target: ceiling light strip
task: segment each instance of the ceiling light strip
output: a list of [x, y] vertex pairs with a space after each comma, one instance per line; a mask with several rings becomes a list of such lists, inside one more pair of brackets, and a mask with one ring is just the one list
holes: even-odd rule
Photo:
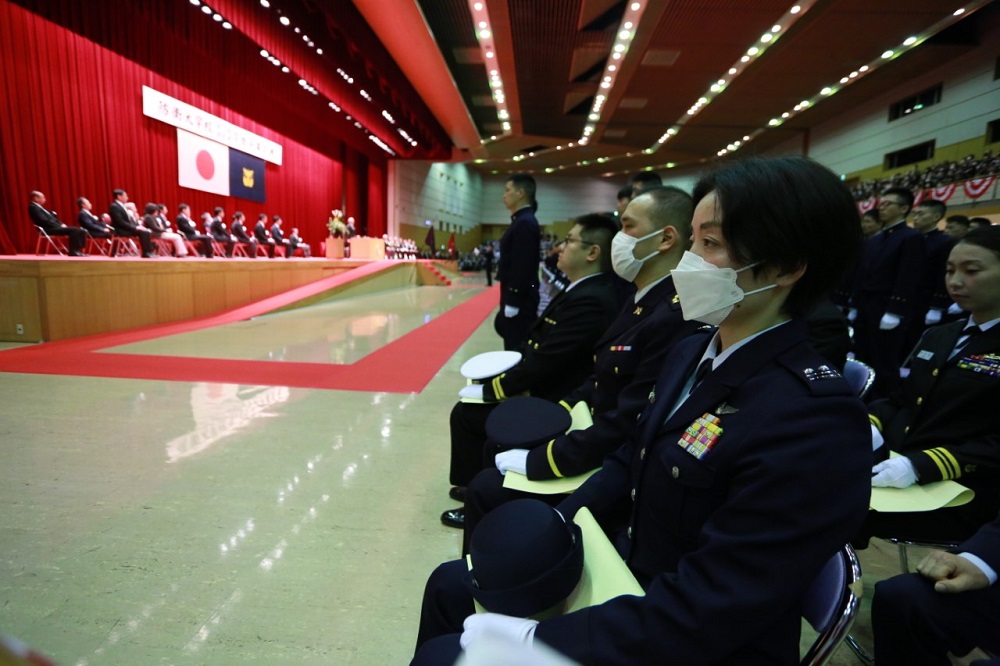
[[[480, 0], [468, 0], [469, 9], [472, 17], [473, 27], [489, 77], [489, 85], [492, 99], [497, 110], [497, 117], [503, 131], [503, 135], [509, 135], [511, 131], [510, 115], [507, 105], [506, 95], [500, 73], [494, 38], [493, 28], [485, 2]], [[495, 134], [490, 140], [497, 139]]]

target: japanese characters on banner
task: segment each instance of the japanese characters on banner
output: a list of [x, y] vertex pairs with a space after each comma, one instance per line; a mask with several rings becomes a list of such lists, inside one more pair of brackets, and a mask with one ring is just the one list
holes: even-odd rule
[[143, 85], [143, 115], [161, 121], [180, 129], [278, 165], [282, 165], [282, 145], [244, 129], [209, 113]]

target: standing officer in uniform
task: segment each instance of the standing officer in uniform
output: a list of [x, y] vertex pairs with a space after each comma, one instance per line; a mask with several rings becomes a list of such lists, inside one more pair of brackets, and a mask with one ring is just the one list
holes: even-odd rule
[[533, 479], [577, 476], [600, 466], [602, 460], [627, 440], [671, 346], [702, 325], [685, 319], [670, 274], [690, 244], [693, 203], [688, 194], [674, 187], [654, 187], [643, 192], [628, 204], [622, 216], [622, 228], [612, 241], [612, 263], [616, 275], [635, 285], [637, 292], [594, 347], [594, 374], [560, 401], [568, 410], [579, 401], [586, 402], [595, 420], [591, 427], [559, 436], [546, 444], [529, 450], [515, 449], [496, 454], [496, 466], [481, 471], [466, 488], [465, 551], [472, 532], [484, 515], [504, 502], [527, 496], [555, 502], [562, 499], [560, 495], [545, 496], [529, 495], [503, 488], [503, 475], [510, 469]]
[[501, 287], [500, 307], [494, 323], [495, 330], [503, 338], [505, 350], [517, 350], [526, 337], [538, 314], [539, 294], [540, 230], [535, 214], [537, 203], [535, 197], [536, 185], [533, 177], [526, 174], [514, 174], [506, 181], [503, 201], [506, 208], [512, 213], [510, 225], [500, 240], [500, 254], [497, 277]]
[[[913, 194], [905, 188], [890, 188], [883, 193], [878, 209], [884, 228], [865, 241], [860, 262], [856, 270], [851, 305], [855, 314], [855, 351], [858, 359], [872, 366], [876, 374], [871, 397], [886, 397], [899, 382], [899, 370], [908, 349], [909, 328], [923, 325], [924, 312], [916, 313], [914, 304], [924, 255], [923, 237], [920, 232], [907, 226], [905, 220], [913, 204]], [[920, 324], [916, 323], [919, 314]]]
[[439, 566], [425, 590], [415, 664], [447, 663], [459, 653], [459, 637], [465, 647], [489, 631], [526, 644], [537, 639], [580, 663], [649, 664], [798, 663], [802, 595], [828, 560], [860, 526], [869, 504], [868, 427], [863, 405], [844, 380], [808, 344], [805, 324], [798, 318], [831, 288], [861, 244], [853, 196], [831, 171], [805, 158], [786, 157], [727, 163], [700, 180], [694, 193], [693, 246], [672, 273], [685, 317], [720, 326], [717, 332], [691, 335], [670, 350], [649, 405], [637, 426], [640, 436], [606, 459], [602, 468], [557, 508], [568, 519], [585, 505], [603, 527], [645, 591], [645, 597], [623, 595], [596, 606], [539, 622], [489, 613], [476, 614], [461, 580], [468, 568], [463, 560]]
[[[527, 340], [518, 348], [523, 357], [514, 367], [482, 385], [482, 397], [486, 404], [456, 403], [450, 415], [451, 448], [450, 481], [455, 488], [449, 493], [454, 499], [462, 499], [460, 492], [483, 467], [486, 419], [500, 401], [526, 392], [546, 400], [557, 401], [576, 387], [593, 371], [592, 353], [595, 343], [614, 320], [618, 307], [612, 280], [610, 247], [618, 226], [610, 216], [592, 214], [579, 217], [569, 233], [559, 259], [560, 268], [571, 278], [570, 287], [553, 299], [531, 328]], [[462, 529], [464, 525], [464, 509], [454, 509], [443, 512], [441, 519], [445, 525]]]
[[[897, 537], [925, 540], [956, 541], [967, 538], [1000, 511], [1000, 324], [1000, 226], [970, 232], [953, 247], [946, 266], [947, 286], [951, 298], [971, 315], [968, 319], [928, 329], [909, 356], [910, 374], [890, 399], [872, 403], [869, 408], [877, 459], [883, 460], [873, 468], [872, 486], [901, 487], [951, 478], [975, 490], [975, 498], [968, 504], [928, 512], [870, 513], [861, 542], [872, 536]], [[902, 455], [886, 461], [890, 450]]]

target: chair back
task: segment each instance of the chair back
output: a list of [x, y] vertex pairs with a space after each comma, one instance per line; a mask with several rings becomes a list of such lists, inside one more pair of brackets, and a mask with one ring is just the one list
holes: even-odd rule
[[847, 359], [844, 370], [844, 377], [859, 397], [864, 398], [870, 389], [875, 379], [875, 370], [868, 365], [855, 359]]
[[801, 665], [820, 666], [828, 661], [843, 640], [847, 636], [860, 608], [860, 598], [862, 589], [860, 564], [853, 548], [848, 544], [830, 558], [805, 592], [801, 600], [802, 615], [819, 634], [801, 661]]

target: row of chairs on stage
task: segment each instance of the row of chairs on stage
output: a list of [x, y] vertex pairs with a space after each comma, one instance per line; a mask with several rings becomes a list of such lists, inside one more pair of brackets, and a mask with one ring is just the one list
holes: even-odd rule
[[[134, 236], [95, 237], [88, 235], [83, 251], [92, 256], [116, 257], [139, 257], [141, 253]], [[35, 255], [48, 255], [52, 254], [69, 255], [68, 237], [59, 235], [51, 235], [41, 228], [36, 226], [39, 235], [35, 247]], [[173, 256], [173, 243], [165, 239], [153, 236], [151, 239], [158, 255], [168, 257]], [[249, 258], [252, 246], [248, 243], [235, 242], [231, 257]], [[198, 246], [201, 242], [184, 239], [184, 244], [188, 251], [188, 256], [194, 257], [202, 255], [202, 250]], [[225, 244], [211, 239], [213, 257], [227, 257]], [[262, 244], [257, 244], [254, 250], [254, 257], [269, 257], [268, 248]], [[275, 245], [275, 257], [287, 257], [287, 248], [283, 245]], [[294, 256], [305, 256], [305, 247], [301, 245], [295, 249]]]

